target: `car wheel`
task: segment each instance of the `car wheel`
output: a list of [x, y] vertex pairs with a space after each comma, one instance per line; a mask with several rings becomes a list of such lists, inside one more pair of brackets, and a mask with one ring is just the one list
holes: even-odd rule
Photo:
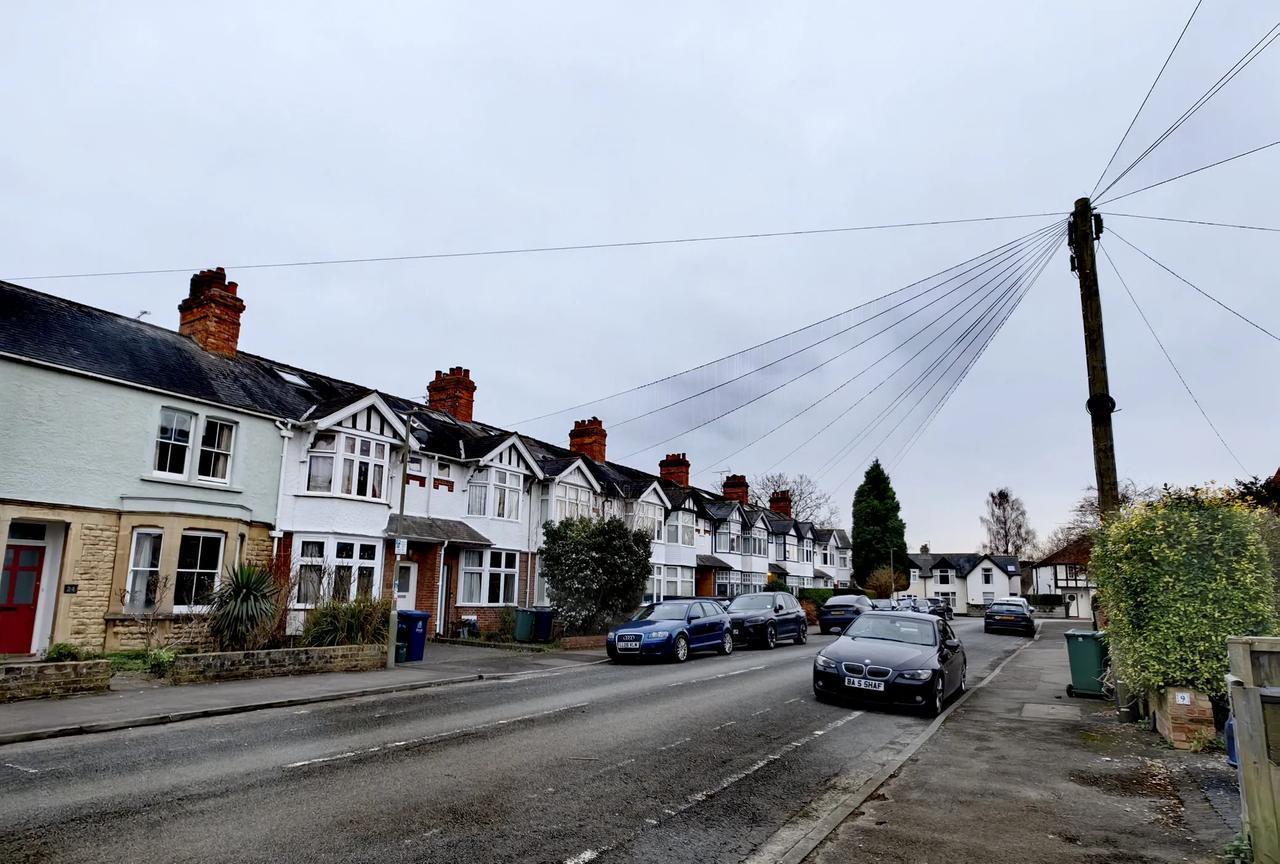
[[726, 656], [732, 654], [734, 648], [734, 644], [732, 634], [729, 630], [725, 630], [723, 636], [721, 644], [719, 648], [719, 654]]
[[800, 626], [794, 641], [798, 645], [803, 645], [807, 643], [807, 622], [801, 622]]
[[775, 623], [769, 622], [766, 626], [761, 647], [768, 649], [773, 649], [776, 645], [777, 637]]
[[935, 680], [935, 682], [930, 700], [926, 707], [926, 714], [931, 717], [936, 717], [942, 713], [945, 700], [945, 683], [944, 676], [940, 673]]
[[677, 663], [683, 663], [688, 659], [689, 653], [689, 644], [685, 635], [681, 634], [676, 639], [672, 651], [672, 660]]

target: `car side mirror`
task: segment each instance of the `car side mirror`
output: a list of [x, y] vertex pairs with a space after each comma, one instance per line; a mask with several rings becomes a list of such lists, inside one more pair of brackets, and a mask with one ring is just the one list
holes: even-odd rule
[[780, 612], [784, 611], [784, 607], [783, 604], [777, 604], [774, 609], [775, 612]]
[[961, 642], [956, 639], [948, 639], [943, 642], [944, 647], [950, 650], [958, 650], [961, 646]]

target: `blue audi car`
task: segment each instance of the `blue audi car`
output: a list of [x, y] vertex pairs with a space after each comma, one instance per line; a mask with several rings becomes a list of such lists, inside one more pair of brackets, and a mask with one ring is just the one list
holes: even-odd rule
[[725, 655], [731, 654], [734, 648], [729, 614], [717, 603], [712, 601], [683, 600], [652, 603], [644, 607], [631, 619], [607, 634], [606, 645], [608, 656], [617, 662], [644, 657], [657, 657], [681, 663], [694, 651], [716, 651]]

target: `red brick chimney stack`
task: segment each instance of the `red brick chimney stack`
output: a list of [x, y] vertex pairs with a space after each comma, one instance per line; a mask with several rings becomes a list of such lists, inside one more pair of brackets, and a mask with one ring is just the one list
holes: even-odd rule
[[683, 487], [689, 487], [690, 469], [690, 463], [685, 453], [671, 453], [659, 462], [660, 475], [663, 479], [677, 484]]
[[745, 475], [730, 474], [725, 477], [722, 488], [724, 497], [730, 500], [736, 501], [743, 505], [749, 504], [749, 485]]
[[470, 379], [470, 370], [459, 366], [450, 368], [447, 373], [436, 369], [434, 379], [428, 384], [428, 407], [434, 410], [445, 412], [462, 422], [473, 422], [474, 395], [477, 385]]
[[606, 442], [607, 434], [602, 422], [599, 418], [594, 416], [589, 419], [575, 421], [573, 429], [569, 432], [569, 448], [572, 452], [585, 456], [598, 462], [604, 462], [606, 458]]
[[772, 493], [770, 497], [769, 509], [787, 518], [792, 518], [792, 505], [791, 494], [789, 490], [777, 490]]
[[218, 267], [213, 270], [203, 270], [191, 277], [189, 295], [178, 307], [180, 314], [179, 333], [192, 338], [203, 350], [232, 358], [237, 353], [240, 319], [246, 303], [237, 296], [238, 283], [227, 282], [224, 268]]

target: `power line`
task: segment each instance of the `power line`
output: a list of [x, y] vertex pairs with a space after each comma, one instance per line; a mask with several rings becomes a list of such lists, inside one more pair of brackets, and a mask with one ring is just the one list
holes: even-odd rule
[[1234, 223], [1226, 223], [1211, 221], [1187, 219], [1115, 212], [1114, 211], [1102, 214], [1108, 217], [1117, 216], [1122, 217], [1174, 223], [1190, 224], [1268, 232], [1280, 232], [1280, 227], [1258, 226]]
[[1051, 239], [1049, 247], [1041, 251], [1034, 262], [1019, 275], [1015, 283], [1000, 301], [994, 314], [988, 318], [989, 309], [985, 312], [928, 367], [918, 375], [911, 385], [881, 410], [879, 414], [861, 428], [846, 444], [842, 446], [813, 473], [820, 475], [840, 462], [859, 445], [938, 368], [964, 336], [976, 326], [977, 330], [955, 355], [934, 383], [930, 385], [916, 402], [878, 443], [877, 447], [881, 446], [940, 382], [944, 380], [954, 366], [969, 350], [986, 328], [1004, 313], [1000, 308], [1017, 295], [1028, 274], [1035, 270], [1041, 254], [1048, 258], [1061, 240], [1061, 235]]
[[1109, 233], [1185, 284], [1230, 313], [1254, 328], [1275, 340], [1280, 342], [1280, 337], [1266, 328], [1252, 320], [1182, 276], [1129, 241], [1112, 228]]
[[[229, 270], [264, 269], [445, 259], [592, 250], [803, 236], [889, 229], [998, 221], [1063, 215], [1057, 212], [894, 223], [830, 228], [724, 235], [693, 236], [664, 239], [514, 248], [337, 259], [306, 260], [236, 265], [225, 268]], [[202, 266], [120, 271], [38, 275], [13, 277], [11, 281], [24, 281], [188, 273], [203, 267]]]
[[622, 457], [626, 459], [670, 443], [710, 424], [718, 421], [790, 385], [856, 349], [876, 337], [954, 293], [978, 277], [974, 276], [942, 294], [905, 316], [847, 348], [777, 385], [731, 408], [663, 440], [631, 452]]
[[1248, 474], [1248, 470], [1232, 449], [1205, 410], [1171, 356], [1111, 257], [1103, 244], [1099, 243], [1100, 248], [1153, 338], [1189, 396], [1204, 419], [1224, 448], [1244, 473]]
[[1096, 205], [1098, 207], [1106, 206], [1114, 202], [1128, 197], [1186, 177], [1253, 154], [1280, 144], [1280, 139], [1195, 169], [1111, 198]]
[[[992, 342], [1000, 330], [1016, 310], [1017, 306], [997, 325], [996, 329], [970, 361], [924, 422], [907, 442], [891, 460], [891, 469], [895, 469], [920, 439], [979, 359]], [[1022, 299], [1026, 296], [1039, 280], [1052, 257], [1051, 253], [1041, 264], [1039, 269], [1029, 282], [1027, 290], [1023, 292]]]
[[[612, 424], [614, 429], [660, 412], [701, 397], [745, 378], [763, 371], [837, 337], [903, 306], [938, 289], [957, 278], [975, 269], [986, 266], [1001, 257], [1017, 251], [1017, 245], [991, 259], [954, 275], [873, 315], [826, 336], [812, 343], [773, 360], [761, 366], [753, 368], [734, 377], [668, 403]], [[867, 341], [865, 340], [832, 358], [842, 356]], [[935, 278], [936, 274], [912, 284], [917, 284]], [[916, 310], [898, 321], [898, 323], [910, 317], [920, 310]], [[1041, 232], [1037, 231], [1028, 236], [1034, 237]]]
[[1093, 197], [1128, 137], [1136, 122], [1186, 33], [1203, 0], [1197, 0], [1196, 4], [1164, 61], [1150, 87], [1132, 118], [1129, 124], [1094, 186], [1089, 197]]
[[616, 399], [707, 368], [721, 362], [732, 359], [817, 327], [894, 296], [958, 268], [1021, 242], [1039, 233], [1042, 229], [1037, 229], [921, 279], [811, 323], [715, 359], [700, 364], [611, 394], [546, 413], [507, 424], [512, 427], [521, 426]]
[[[969, 309], [935, 336], [930, 337], [930, 341], [850, 405], [803, 441], [777, 460], [766, 470], [771, 471], [784, 461], [788, 459], [852, 411], [889, 381], [929, 348], [935, 344], [936, 340], [960, 323], [979, 304], [975, 303], [973, 308]], [[1002, 283], [1024, 266], [1024, 262], [1019, 262], [1006, 269], [1003, 273], [980, 286], [979, 290], [995, 280], [997, 287], [990, 290], [979, 299], [979, 303], [999, 291], [1003, 292], [968, 326], [934, 362], [936, 366], [977, 324], [983, 317], [1000, 304], [1002, 298], [1016, 291], [1017, 279], [1010, 287], [1000, 287]], [[836, 388], [813, 402], [767, 432], [720, 460], [717, 464], [722, 463], [792, 422], [837, 392], [862, 374], [848, 379]], [[955, 307], [907, 339], [902, 345], [880, 358], [885, 359], [909, 343], [952, 311]], [[1039, 249], [1031, 255], [1033, 261], [1038, 258]], [[1054, 242], [1054, 237], [1045, 238], [1050, 242]]]
[[1238, 60], [1170, 126], [1102, 190], [1100, 195], [1104, 195], [1168, 138], [1266, 49], [1280, 34], [1275, 32], [1280, 28], [1279, 23], [1274, 26]]

